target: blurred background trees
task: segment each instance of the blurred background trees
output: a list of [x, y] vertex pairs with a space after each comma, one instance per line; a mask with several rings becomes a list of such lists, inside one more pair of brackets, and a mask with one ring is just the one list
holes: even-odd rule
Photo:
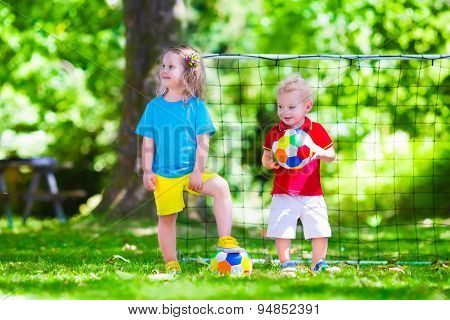
[[[145, 99], [126, 100], [134, 93], [127, 91], [123, 81], [129, 82], [152, 98], [152, 80], [151, 69], [158, 54], [154, 49], [175, 42], [187, 42], [205, 53], [380, 54], [410, 53], [414, 54], [445, 53], [449, 51], [448, 41], [450, 12], [446, 1], [327, 1], [224, 1], [178, 1], [168, 2], [169, 9], [157, 17], [148, 14], [148, 26], [160, 26], [149, 33], [157, 31], [161, 36], [152, 50], [147, 46], [149, 62], [141, 61], [143, 55], [134, 55], [126, 52], [126, 27], [127, 15], [145, 17], [149, 6], [138, 7], [134, 1], [98, 0], [89, 1], [82, 0], [35, 2], [15, 0], [0, 2], [0, 53], [2, 60], [0, 71], [0, 158], [15, 157], [54, 156], [61, 162], [73, 162], [74, 168], [59, 175], [60, 184], [85, 188], [91, 196], [101, 194], [112, 185], [116, 189], [105, 198], [102, 209], [108, 208], [121, 186], [133, 191], [133, 200], [116, 210], [118, 215], [126, 214], [148, 196], [137, 188], [140, 178], [131, 169], [135, 167], [137, 146], [136, 141], [127, 142], [134, 151], [119, 148], [124, 131], [130, 132], [132, 124], [145, 106]], [[433, 114], [448, 122], [448, 75], [442, 79], [440, 111], [424, 108], [423, 112]], [[248, 156], [242, 163], [258, 178], [258, 154], [248, 154], [244, 146], [238, 146]], [[267, 120], [272, 111], [269, 107], [260, 113], [256, 112], [248, 115], [259, 121]], [[25, 180], [11, 171], [9, 177], [19, 189], [25, 185]], [[368, 102], [375, 97], [368, 87], [357, 94]], [[133, 83], [133, 74], [125, 74], [127, 64], [137, 73], [140, 67], [134, 62], [144, 66]], [[421, 92], [422, 99], [433, 100], [435, 93], [432, 88]], [[122, 177], [134, 175], [130, 183], [117, 184], [119, 170]], [[87, 199], [72, 203], [71, 211], [73, 215]], [[443, 127], [439, 133], [443, 141], [448, 141], [448, 129]], [[353, 110], [343, 110], [343, 119], [354, 118]], [[386, 74], [381, 83], [388, 84], [396, 76]], [[81, 206], [81, 211], [86, 213], [98, 203]], [[128, 167], [116, 166], [121, 154]], [[44, 205], [40, 211], [42, 216], [53, 214]], [[419, 130], [407, 133], [423, 137], [426, 133]], [[412, 91], [405, 90], [401, 95], [408, 99]], [[371, 116], [358, 109], [359, 117]], [[267, 99], [276, 100], [272, 92], [268, 92]], [[440, 170], [449, 171], [445, 163]], [[137, 30], [145, 37], [145, 29]], [[407, 110], [400, 117], [409, 116]], [[232, 108], [227, 110], [233, 118]], [[411, 79], [404, 75], [406, 83]]]

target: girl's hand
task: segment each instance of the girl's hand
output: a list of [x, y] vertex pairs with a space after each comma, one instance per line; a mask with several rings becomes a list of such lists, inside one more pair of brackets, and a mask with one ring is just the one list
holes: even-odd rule
[[153, 172], [149, 172], [151, 173], [144, 173], [143, 178], [143, 182], [146, 189], [151, 192], [154, 192], [156, 188], [156, 178]]
[[202, 189], [203, 185], [202, 174], [202, 172], [198, 171], [193, 171], [190, 176], [189, 187], [192, 190], [198, 192]]

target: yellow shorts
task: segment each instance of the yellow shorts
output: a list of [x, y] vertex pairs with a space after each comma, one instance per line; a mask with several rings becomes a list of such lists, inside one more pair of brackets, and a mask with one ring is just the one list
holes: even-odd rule
[[[175, 178], [169, 178], [157, 175], [155, 175], [156, 179], [156, 189], [154, 193], [157, 211], [157, 215], [170, 215], [182, 211], [185, 207], [183, 195], [183, 191], [187, 191], [192, 194], [199, 195], [200, 194], [188, 188], [191, 173], [183, 176]], [[203, 183], [219, 175], [218, 174], [210, 171], [205, 171], [202, 176]]]

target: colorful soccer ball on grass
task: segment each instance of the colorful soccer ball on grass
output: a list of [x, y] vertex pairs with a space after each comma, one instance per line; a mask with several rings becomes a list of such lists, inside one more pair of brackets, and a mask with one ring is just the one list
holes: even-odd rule
[[221, 251], [215, 253], [211, 260], [211, 270], [217, 272], [222, 275], [230, 275], [237, 276], [246, 275], [250, 275], [252, 271], [252, 262], [250, 258], [245, 250], [237, 253], [228, 253]]
[[283, 136], [272, 144], [272, 151], [276, 160], [283, 168], [290, 169], [301, 169], [310, 162], [314, 152], [315, 145], [310, 136], [304, 131], [300, 129], [289, 129], [285, 131]]

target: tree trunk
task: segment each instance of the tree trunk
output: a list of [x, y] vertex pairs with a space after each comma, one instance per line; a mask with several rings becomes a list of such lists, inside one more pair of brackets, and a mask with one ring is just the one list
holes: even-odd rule
[[126, 61], [123, 108], [121, 116], [121, 122], [118, 139], [118, 160], [112, 175], [110, 185], [104, 192], [102, 201], [96, 209], [96, 213], [105, 213], [111, 217], [122, 217], [140, 215], [144, 213], [148, 216], [153, 205], [153, 195], [145, 190], [142, 181], [142, 175], [140, 163], [140, 144], [143, 140], [138, 138], [134, 131], [146, 105], [154, 94], [157, 83], [156, 78], [158, 59], [163, 49], [175, 43], [178, 39], [179, 23], [174, 14], [175, 0], [124, 0], [124, 21], [126, 28]]

